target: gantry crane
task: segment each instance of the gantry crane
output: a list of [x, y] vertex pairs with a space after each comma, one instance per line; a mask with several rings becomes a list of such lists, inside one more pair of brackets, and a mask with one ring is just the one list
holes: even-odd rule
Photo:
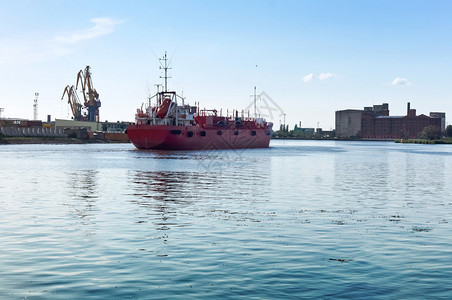
[[86, 117], [82, 115], [82, 110], [83, 106], [78, 98], [76, 91], [76, 89], [73, 85], [71, 86], [67, 85], [64, 90], [61, 100], [63, 100], [64, 96], [67, 94], [68, 98], [68, 102], [71, 108], [74, 120], [79, 121], [85, 120], [87, 118]]
[[101, 106], [101, 102], [99, 99], [99, 95], [97, 91], [93, 87], [90, 70], [90, 66], [86, 66], [85, 70], [80, 70], [77, 75], [77, 79], [76, 88], [77, 89], [80, 83], [82, 91], [84, 98], [84, 105], [88, 110], [88, 121], [95, 122], [93, 121], [99, 122], [99, 107]]

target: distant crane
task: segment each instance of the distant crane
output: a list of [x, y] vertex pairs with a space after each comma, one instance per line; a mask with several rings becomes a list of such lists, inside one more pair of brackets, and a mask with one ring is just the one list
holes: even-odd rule
[[39, 93], [35, 92], [35, 97], [33, 107], [33, 120], [38, 120], [38, 99]]
[[79, 121], [85, 120], [87, 118], [86, 117], [82, 115], [82, 111], [83, 105], [81, 104], [79, 99], [77, 95], [75, 87], [73, 85], [71, 86], [67, 85], [64, 90], [61, 99], [62, 101], [64, 97], [67, 93], [68, 101], [69, 105], [70, 105], [74, 120]]
[[80, 83], [84, 99], [84, 105], [88, 110], [88, 121], [93, 122], [99, 122], [99, 107], [101, 106], [101, 102], [99, 99], [99, 95], [97, 91], [93, 87], [91, 76], [90, 67], [86, 66], [85, 70], [80, 70], [77, 75], [77, 79], [76, 88], [77, 89]]
[[[80, 70], [77, 75], [76, 85], [69, 85], [65, 87], [61, 99], [62, 101], [66, 94], [68, 98], [68, 102], [70, 105], [74, 120], [82, 121], [99, 122], [99, 107], [102, 105], [99, 99], [99, 95], [93, 87], [91, 76], [90, 67], [86, 66], [85, 70]], [[80, 83], [84, 102], [82, 104], [77, 95], [77, 89]], [[84, 113], [81, 112], [86, 109], [88, 110], [88, 114]]]

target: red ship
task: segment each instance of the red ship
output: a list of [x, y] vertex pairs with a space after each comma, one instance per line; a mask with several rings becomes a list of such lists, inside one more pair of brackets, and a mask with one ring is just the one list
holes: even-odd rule
[[[136, 148], [145, 150], [150, 149], [173, 150], [204, 150], [227, 149], [268, 148], [272, 132], [272, 123], [262, 118], [252, 118], [244, 112], [233, 111], [231, 115], [222, 116], [217, 110], [199, 109], [199, 104], [194, 106], [186, 105], [183, 98], [172, 91], [167, 91], [167, 72], [168, 68], [166, 54], [163, 59], [164, 63], [165, 81], [164, 91], [156, 93], [153, 97], [149, 98], [149, 104], [145, 111], [137, 108], [136, 121], [134, 125], [129, 125], [126, 132], [130, 140]], [[155, 104], [151, 105], [153, 98]]]

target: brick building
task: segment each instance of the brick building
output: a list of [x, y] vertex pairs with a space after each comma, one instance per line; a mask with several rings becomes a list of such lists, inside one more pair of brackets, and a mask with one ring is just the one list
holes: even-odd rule
[[[336, 111], [336, 126], [341, 125], [340, 131], [336, 129], [336, 134], [340, 137], [344, 137], [355, 136], [363, 138], [376, 139], [390, 139], [413, 138], [417, 138], [419, 133], [427, 126], [435, 126], [444, 131], [445, 117], [445, 113], [430, 113], [430, 116], [422, 115], [416, 115], [416, 110], [410, 108], [410, 103], [407, 104], [407, 116], [389, 116], [389, 106], [386, 102], [381, 105], [375, 105], [372, 107], [366, 107], [360, 111], [359, 118], [355, 109], [352, 114], [347, 114], [352, 110]], [[355, 120], [353, 127], [347, 129], [343, 127], [347, 124], [347, 120]], [[357, 130], [356, 125], [358, 117], [360, 120], [360, 129]]]

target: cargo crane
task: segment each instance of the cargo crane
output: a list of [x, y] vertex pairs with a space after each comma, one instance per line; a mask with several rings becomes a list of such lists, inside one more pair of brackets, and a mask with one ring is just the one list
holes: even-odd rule
[[87, 119], [85, 118], [87, 117], [82, 115], [82, 111], [83, 105], [81, 104], [76, 92], [76, 88], [72, 85], [72, 86], [67, 85], [64, 90], [61, 100], [63, 100], [64, 96], [67, 94], [68, 98], [68, 102], [71, 108], [72, 113], [73, 115], [73, 119], [77, 121], [81, 121]]
[[93, 87], [91, 76], [90, 67], [86, 66], [85, 70], [80, 70], [77, 75], [77, 79], [76, 88], [77, 89], [80, 83], [84, 99], [84, 105], [88, 110], [88, 121], [93, 122], [99, 122], [99, 107], [101, 106], [101, 102], [99, 99], [99, 95], [97, 91]]

